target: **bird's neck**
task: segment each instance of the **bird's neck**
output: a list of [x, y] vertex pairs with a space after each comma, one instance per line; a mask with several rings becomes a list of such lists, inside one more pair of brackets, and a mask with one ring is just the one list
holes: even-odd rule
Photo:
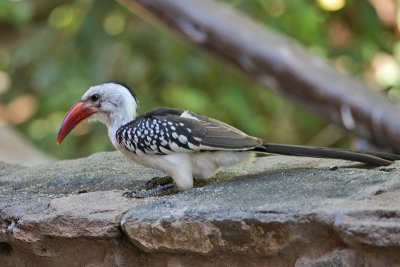
[[118, 114], [111, 113], [108, 118], [108, 122], [106, 123], [109, 129], [109, 130], [113, 130], [115, 132], [123, 125], [130, 122], [131, 121], [136, 117], [136, 114], [120, 113], [116, 113]]

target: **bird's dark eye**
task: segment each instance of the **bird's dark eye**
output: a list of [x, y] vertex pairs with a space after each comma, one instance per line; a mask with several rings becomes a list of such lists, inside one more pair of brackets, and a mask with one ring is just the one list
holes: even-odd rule
[[99, 100], [100, 99], [100, 95], [98, 94], [94, 94], [90, 96], [91, 101], [95, 102]]

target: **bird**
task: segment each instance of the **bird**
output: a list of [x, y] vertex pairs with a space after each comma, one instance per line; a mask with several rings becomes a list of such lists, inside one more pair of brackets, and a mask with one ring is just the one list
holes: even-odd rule
[[399, 155], [380, 152], [364, 152], [349, 150], [318, 147], [278, 144], [270, 143], [261, 138], [251, 136], [232, 126], [216, 119], [187, 110], [172, 108], [158, 108], [142, 115], [138, 115], [139, 100], [136, 94], [126, 83], [114, 81], [97, 84], [91, 87], [84, 93], [82, 97], [67, 113], [60, 127], [57, 138], [57, 144], [61, 144], [64, 139], [81, 121], [88, 119], [104, 123], [108, 130], [108, 136], [114, 147], [132, 161], [144, 166], [160, 170], [169, 175], [165, 177], [156, 177], [149, 181], [144, 189], [125, 192], [122, 196], [136, 198], [157, 196], [176, 191], [185, 191], [193, 188], [194, 178], [205, 179], [211, 178], [219, 168], [229, 166], [248, 161], [255, 154], [281, 154], [285, 155], [340, 159], [360, 162], [375, 166], [386, 166], [399, 159]]

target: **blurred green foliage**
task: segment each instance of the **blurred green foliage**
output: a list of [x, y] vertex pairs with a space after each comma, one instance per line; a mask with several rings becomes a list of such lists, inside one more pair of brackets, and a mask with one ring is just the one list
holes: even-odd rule
[[[56, 133], [67, 110], [91, 85], [110, 80], [119, 80], [130, 84], [139, 94], [141, 113], [160, 106], [179, 107], [212, 116], [232, 124], [250, 134], [259, 136], [275, 142], [296, 143], [312, 143], [328, 126], [322, 121], [248, 79], [234, 68], [206, 53], [185, 43], [180, 37], [163, 28], [155, 27], [138, 18], [115, 1], [76, 0], [72, 1], [48, 1], [0, 0], [0, 70], [10, 76], [10, 90], [2, 93], [0, 103], [5, 107], [19, 96], [28, 94], [37, 97], [37, 107], [28, 119], [15, 126], [42, 150], [61, 158], [74, 158], [95, 152], [113, 149], [103, 125], [96, 124], [83, 126], [67, 137], [62, 146], [56, 147]], [[376, 53], [394, 54], [396, 39], [395, 33], [378, 19], [375, 10], [368, 1], [348, 1], [343, 9], [333, 12], [324, 11], [315, 1], [269, 0], [230, 0], [228, 2], [256, 20], [294, 38], [316, 53], [332, 61], [340, 70], [364, 78]], [[329, 131], [332, 136], [332, 145], [345, 145], [349, 140], [348, 136], [344, 136], [340, 130], [335, 130], [336, 135]], [[397, 84], [392, 84], [390, 88], [398, 92]]]

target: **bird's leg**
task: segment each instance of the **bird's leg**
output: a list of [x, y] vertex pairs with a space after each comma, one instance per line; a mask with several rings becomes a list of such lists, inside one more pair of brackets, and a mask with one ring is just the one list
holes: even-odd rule
[[155, 177], [150, 180], [146, 183], [145, 189], [148, 190], [155, 188], [159, 186], [171, 183], [173, 183], [173, 181], [172, 177], [168, 176], [164, 176], [166, 177]]

